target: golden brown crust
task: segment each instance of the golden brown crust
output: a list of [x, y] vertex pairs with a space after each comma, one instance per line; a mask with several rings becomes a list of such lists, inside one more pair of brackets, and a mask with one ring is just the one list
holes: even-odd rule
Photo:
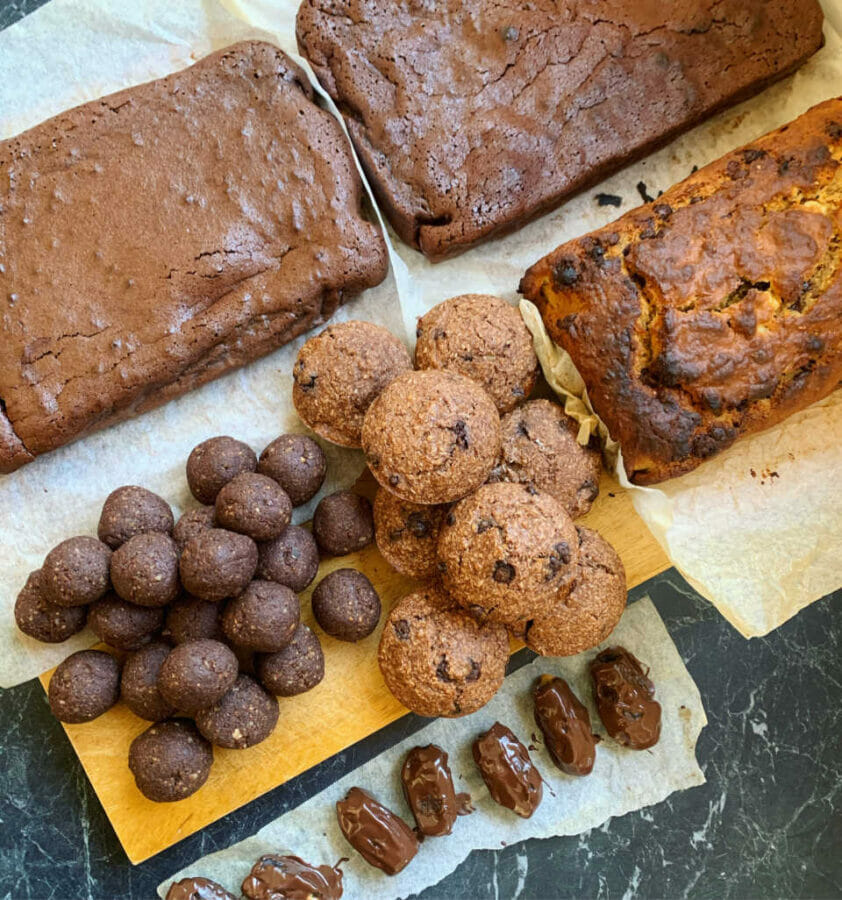
[[539, 307], [551, 337], [569, 353], [583, 377], [595, 409], [621, 445], [627, 474], [633, 482], [649, 485], [686, 472], [730, 446], [740, 436], [765, 429], [834, 391], [842, 372], [842, 97], [817, 105], [795, 121], [721, 158], [669, 190], [656, 201], [629, 213], [611, 225], [563, 245], [531, 267], [521, 282], [521, 292]]

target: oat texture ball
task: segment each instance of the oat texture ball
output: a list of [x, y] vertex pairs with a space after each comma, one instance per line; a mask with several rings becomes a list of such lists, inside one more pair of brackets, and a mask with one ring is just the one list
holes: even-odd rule
[[527, 402], [503, 418], [501, 425], [502, 442], [500, 458], [491, 475], [489, 480], [522, 483], [553, 496], [562, 503], [572, 517], [576, 518], [587, 513], [598, 494], [601, 468], [601, 455], [596, 447], [582, 446], [577, 442], [578, 424], [566, 414], [559, 404], [543, 399]]
[[413, 368], [409, 353], [401, 342], [383, 327], [362, 321], [352, 321], [329, 326], [302, 346], [293, 369], [293, 402], [300, 417], [317, 434], [333, 443], [348, 447], [359, 447], [364, 416], [371, 403], [396, 376]]
[[422, 505], [403, 500], [381, 487], [377, 493], [373, 507], [375, 538], [379, 551], [389, 564], [401, 574], [421, 580], [434, 576], [437, 570], [437, 558], [436, 547], [441, 526], [450, 505]]
[[308, 626], [299, 623], [289, 644], [280, 651], [270, 654], [258, 654], [256, 661], [256, 672], [263, 686], [273, 694], [280, 696], [293, 696], [310, 690], [322, 681], [325, 671], [325, 660], [319, 639]]
[[312, 583], [318, 573], [319, 561], [318, 546], [311, 532], [299, 526], [289, 525], [279, 537], [272, 541], [261, 543], [258, 547], [258, 562], [257, 577], [284, 585], [299, 593]]
[[486, 485], [453, 507], [441, 530], [438, 547], [441, 577], [445, 588], [462, 607], [481, 620], [488, 619], [516, 629], [551, 608], [559, 591], [571, 584], [578, 556], [578, 539], [575, 526], [563, 506], [551, 495], [531, 492], [524, 484], [499, 483]]
[[168, 503], [158, 495], [141, 486], [129, 485], [115, 489], [107, 498], [104, 504], [98, 526], [98, 538], [114, 550], [136, 534], [155, 532], [170, 534], [173, 530], [174, 519], [172, 511]]
[[245, 472], [255, 472], [257, 465], [256, 454], [248, 445], [229, 436], [218, 436], [206, 440], [195, 447], [190, 453], [186, 466], [186, 474], [189, 487], [194, 497], [202, 504], [213, 505], [220, 490], [230, 481], [238, 475]]
[[437, 585], [430, 583], [424, 588], [403, 598], [393, 607], [386, 621], [379, 645], [378, 662], [386, 684], [395, 697], [409, 709], [419, 715], [455, 717], [470, 714], [487, 703], [502, 684], [508, 659], [509, 646], [506, 628], [492, 622], [481, 623], [466, 613]]
[[163, 636], [174, 644], [180, 644], [188, 641], [204, 639], [223, 640], [224, 636], [221, 625], [222, 607], [218, 602], [208, 601], [188, 595], [183, 595], [170, 605], [166, 613]]
[[60, 643], [82, 630], [85, 625], [88, 611], [83, 606], [67, 607], [58, 605], [47, 599], [43, 586], [41, 569], [31, 572], [16, 599], [14, 610], [16, 624], [20, 631], [36, 640], [47, 643]]
[[158, 679], [158, 688], [164, 700], [183, 713], [192, 714], [216, 702], [234, 685], [239, 669], [238, 660], [230, 648], [220, 642], [206, 639], [177, 644], [163, 662]]
[[268, 541], [279, 537], [290, 522], [292, 511], [292, 504], [286, 493], [273, 479], [258, 473], [242, 473], [223, 487], [217, 496], [215, 507], [215, 521], [219, 527], [247, 535], [256, 541]]
[[506, 413], [529, 396], [533, 389], [538, 375], [538, 362], [533, 346], [532, 338], [517, 309], [498, 297], [481, 294], [467, 294], [444, 300], [419, 319], [416, 334], [415, 364], [418, 369], [441, 369], [455, 372], [479, 383], [493, 399], [500, 414]]
[[184, 799], [194, 793], [207, 781], [213, 761], [213, 752], [209, 743], [201, 736], [192, 722], [184, 719], [170, 719], [153, 725], [132, 741], [129, 753], [129, 766], [139, 790], [149, 799], [156, 802], [172, 802]]
[[364, 639], [374, 631], [380, 619], [381, 607], [379, 595], [369, 579], [362, 573], [353, 569], [343, 568], [332, 571], [319, 582], [312, 594], [312, 610], [317, 622], [326, 633], [340, 640], [354, 642]]
[[110, 568], [112, 552], [108, 546], [95, 538], [87, 536], [77, 536], [63, 541], [47, 554], [41, 569], [41, 586], [47, 600], [53, 604], [69, 607], [89, 605], [102, 597], [110, 587]]
[[223, 629], [228, 639], [239, 647], [258, 652], [270, 653], [279, 651], [291, 641], [300, 617], [300, 603], [298, 597], [290, 588], [270, 581], [253, 580], [242, 593], [228, 602], [223, 615]]
[[245, 749], [263, 741], [273, 732], [278, 719], [279, 709], [277, 700], [250, 676], [241, 673], [229, 691], [213, 705], [198, 712], [196, 716], [196, 723], [202, 735], [213, 744], [230, 749]]
[[461, 375], [447, 371], [430, 370], [404, 373], [394, 380], [370, 406], [363, 425], [362, 442], [369, 467], [380, 485], [406, 501], [429, 505], [448, 503], [467, 495], [486, 480], [498, 456], [500, 447], [500, 424], [497, 410], [490, 396], [475, 382]]
[[161, 630], [164, 619], [164, 610], [159, 607], [146, 607], [131, 603], [119, 597], [114, 592], [110, 592], [90, 607], [88, 617], [88, 625], [101, 641], [117, 649], [124, 650], [135, 650], [147, 643]]
[[179, 555], [176, 543], [170, 536], [160, 533], [135, 535], [114, 551], [111, 563], [111, 579], [115, 592], [126, 601], [143, 606], [162, 607], [176, 599], [180, 592], [179, 569]]
[[372, 542], [374, 538], [374, 528], [372, 508], [367, 498], [348, 490], [341, 490], [322, 498], [315, 510], [313, 520], [313, 535], [318, 545], [325, 553], [336, 556], [341, 556], [360, 550]]
[[300, 434], [283, 434], [273, 441], [264, 449], [259, 458], [257, 471], [275, 480], [288, 495], [293, 505], [297, 507], [309, 501], [320, 489], [325, 479], [327, 464], [324, 452], [317, 442], [308, 436]]
[[172, 534], [180, 553], [189, 541], [201, 532], [215, 527], [215, 506], [202, 506], [187, 511], [181, 516], [174, 526]]
[[218, 601], [239, 594], [253, 578], [258, 564], [258, 552], [256, 543], [250, 537], [218, 528], [203, 531], [191, 539], [184, 548], [180, 561], [180, 576], [183, 587], [191, 594], [203, 600]]
[[157, 684], [162, 664], [171, 651], [170, 646], [162, 642], [155, 642], [147, 645], [129, 655], [124, 663], [121, 680], [121, 699], [136, 716], [151, 721], [161, 721], [175, 715], [176, 711], [160, 694]]
[[104, 713], [118, 701], [120, 690], [120, 665], [116, 659], [106, 652], [95, 650], [84, 650], [72, 654], [57, 667], [50, 680], [48, 692], [49, 703], [54, 716], [62, 722], [73, 724], [91, 721]]
[[544, 656], [568, 656], [578, 654], [603, 642], [615, 628], [625, 610], [627, 595], [626, 575], [622, 562], [613, 548], [597, 531], [579, 526], [578, 531], [579, 550], [572, 588], [562, 590], [557, 594], [556, 601], [547, 611], [527, 623], [525, 633], [526, 644], [534, 651]]

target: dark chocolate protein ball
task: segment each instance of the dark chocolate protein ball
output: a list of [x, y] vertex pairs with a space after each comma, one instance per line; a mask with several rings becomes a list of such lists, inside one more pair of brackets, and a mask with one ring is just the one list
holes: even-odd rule
[[363, 548], [374, 540], [374, 528], [372, 508], [368, 499], [349, 490], [341, 490], [323, 497], [316, 508], [313, 519], [313, 533], [319, 547], [326, 553], [337, 556], [345, 555]]
[[125, 600], [142, 606], [162, 607], [176, 599], [180, 592], [179, 571], [179, 555], [176, 543], [170, 536], [160, 533], [149, 533], [134, 536], [114, 551], [111, 563], [111, 579], [115, 592]]
[[177, 645], [168, 656], [161, 667], [158, 682], [159, 691], [164, 699], [180, 712], [191, 714], [216, 702], [228, 691], [235, 682], [239, 668], [237, 659], [231, 649], [221, 642], [205, 639]]
[[48, 693], [50, 707], [56, 718], [63, 722], [74, 724], [91, 721], [110, 709], [119, 700], [120, 686], [120, 666], [117, 660], [106, 652], [95, 650], [84, 650], [72, 654], [57, 667], [50, 681]]
[[179, 550], [182, 551], [191, 538], [203, 531], [213, 528], [215, 523], [215, 508], [211, 506], [204, 506], [186, 511], [175, 524], [172, 535]]
[[275, 480], [286, 492], [294, 506], [299, 506], [310, 500], [320, 490], [325, 478], [327, 464], [325, 454], [317, 442], [308, 436], [299, 434], [284, 434], [277, 438], [264, 449], [259, 458], [257, 471]]
[[217, 528], [213, 528], [202, 532], [190, 540], [185, 547], [180, 559], [180, 577], [185, 590], [201, 599], [216, 601], [234, 596], [244, 590], [255, 574], [258, 560], [257, 544], [248, 536]]
[[211, 746], [198, 732], [194, 724], [186, 719], [171, 719], [154, 724], [133, 740], [129, 752], [129, 766], [139, 790], [149, 799], [156, 802], [171, 802], [183, 799], [195, 793], [207, 780], [213, 761], [213, 752]]
[[129, 655], [124, 664], [121, 681], [121, 699], [135, 715], [150, 721], [161, 721], [174, 715], [176, 711], [160, 694], [157, 683], [161, 667], [172, 648], [162, 642], [154, 642]]
[[186, 467], [187, 481], [192, 494], [201, 504], [213, 505], [219, 492], [229, 481], [244, 472], [255, 472], [257, 465], [256, 453], [246, 444], [229, 436], [219, 436], [208, 439], [196, 446], [190, 453]]
[[174, 517], [169, 504], [160, 496], [140, 486], [131, 485], [118, 488], [107, 497], [101, 515], [98, 528], [98, 537], [113, 550], [137, 534], [155, 532], [170, 534], [173, 529]]
[[88, 610], [84, 607], [63, 607], [48, 601], [43, 588], [41, 569], [31, 572], [24, 586], [17, 597], [14, 610], [15, 619], [18, 627], [23, 633], [39, 641], [47, 643], [61, 643], [84, 628]]
[[216, 522], [219, 527], [247, 535], [256, 541], [267, 541], [277, 538], [289, 524], [292, 512], [292, 503], [284, 490], [269, 476], [248, 472], [239, 475], [223, 487], [217, 496], [215, 507]]
[[164, 619], [164, 612], [163, 608], [139, 606], [122, 599], [111, 591], [90, 607], [88, 615], [88, 625], [101, 641], [120, 650], [135, 650], [147, 643], [161, 630]]
[[64, 541], [51, 550], [46, 556], [41, 571], [42, 587], [48, 601], [61, 606], [83, 606], [94, 602], [104, 595], [110, 586], [109, 572], [112, 552], [108, 546], [95, 538], [87, 536], [77, 536]]
[[280, 651], [270, 654], [258, 654], [256, 661], [257, 674], [264, 687], [272, 693], [281, 696], [293, 696], [310, 690], [322, 681], [325, 671], [324, 655], [318, 638], [308, 626], [299, 623], [289, 644]]
[[204, 639], [223, 640], [224, 636], [221, 625], [221, 617], [222, 611], [219, 603], [200, 599], [186, 594], [178, 599], [167, 609], [163, 635], [175, 644], [180, 644], [188, 641]]
[[213, 744], [230, 749], [246, 749], [266, 739], [273, 731], [278, 719], [279, 709], [277, 700], [248, 675], [240, 674], [232, 688], [216, 703], [196, 714], [196, 724], [202, 735]]
[[326, 633], [338, 639], [352, 642], [360, 640], [371, 634], [378, 624], [381, 612], [381, 605], [379, 595], [368, 578], [357, 570], [345, 568], [330, 572], [316, 587], [312, 596], [313, 613], [318, 623]]
[[230, 642], [250, 650], [269, 653], [278, 651], [289, 643], [299, 622], [300, 604], [297, 595], [288, 587], [269, 581], [255, 580], [239, 595], [227, 603], [223, 617], [223, 629]]
[[299, 526], [289, 525], [278, 538], [273, 541], [261, 543], [258, 548], [259, 559], [256, 577], [284, 585], [299, 593], [312, 583], [318, 573], [319, 561], [318, 547], [312, 533]]

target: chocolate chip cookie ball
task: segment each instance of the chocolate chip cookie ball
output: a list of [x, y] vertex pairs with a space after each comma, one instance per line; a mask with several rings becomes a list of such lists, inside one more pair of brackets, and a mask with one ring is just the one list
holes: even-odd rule
[[223, 628], [227, 637], [232, 643], [253, 651], [271, 653], [280, 650], [289, 643], [299, 622], [300, 604], [297, 595], [288, 587], [269, 581], [255, 580], [239, 595], [227, 603], [223, 617]]
[[500, 414], [507, 412], [528, 397], [534, 387], [538, 373], [538, 362], [531, 335], [517, 309], [498, 297], [480, 294], [467, 294], [448, 299], [434, 307], [418, 321], [415, 361], [417, 369], [441, 369], [455, 372], [479, 383], [493, 399]]
[[261, 543], [258, 548], [258, 560], [257, 577], [284, 585], [299, 593], [312, 583], [318, 573], [319, 555], [317, 544], [311, 532], [299, 526], [289, 525], [275, 541]]
[[123, 599], [142, 606], [162, 607], [175, 600], [180, 591], [179, 572], [179, 557], [177, 545], [170, 536], [160, 533], [149, 533], [134, 536], [114, 551], [111, 563], [111, 579], [115, 592]]
[[438, 546], [439, 566], [444, 587], [460, 605], [481, 620], [485, 618], [516, 628], [550, 609], [558, 592], [570, 584], [574, 575], [578, 554], [578, 538], [574, 524], [562, 505], [548, 494], [532, 493], [525, 485], [506, 483], [483, 485], [477, 492], [454, 506], [443, 523]]
[[129, 752], [129, 767], [142, 794], [150, 800], [157, 802], [171, 802], [184, 799], [197, 791], [207, 781], [213, 761], [213, 752], [209, 743], [200, 735], [192, 722], [184, 719], [171, 719], [154, 724], [132, 741]]
[[596, 646], [605, 640], [617, 625], [626, 607], [627, 591], [625, 569], [614, 548], [596, 532], [588, 528], [578, 527], [579, 553], [572, 588], [558, 592], [554, 605], [527, 624], [525, 638], [527, 645], [537, 653], [548, 656], [565, 656], [574, 655]]
[[184, 549], [189, 540], [203, 531], [213, 528], [215, 524], [215, 508], [211, 506], [203, 506], [198, 508], [189, 510], [183, 514], [175, 524], [172, 535], [180, 552]]
[[104, 595], [110, 586], [110, 567], [112, 552], [103, 542], [88, 536], [77, 536], [64, 541], [51, 550], [46, 556], [41, 571], [41, 584], [47, 600], [54, 604], [67, 607], [83, 606], [94, 602]]
[[359, 641], [372, 633], [380, 620], [381, 606], [379, 595], [368, 578], [357, 570], [343, 568], [329, 573], [315, 588], [312, 595], [312, 609], [317, 622], [326, 633], [340, 640], [352, 642]]
[[362, 433], [362, 443], [370, 469], [380, 485], [405, 500], [428, 505], [448, 503], [469, 494], [486, 480], [499, 454], [500, 442], [500, 425], [497, 410], [491, 398], [476, 382], [453, 372], [431, 370], [405, 373], [393, 381], [372, 404], [366, 416]]
[[353, 321], [330, 326], [302, 346], [293, 369], [293, 402], [300, 417], [313, 431], [333, 443], [348, 447], [359, 447], [364, 416], [371, 403], [398, 374], [413, 369], [409, 353], [401, 342], [383, 327], [366, 322]]
[[299, 434], [284, 434], [277, 438], [264, 449], [259, 458], [257, 471], [275, 480], [288, 495], [293, 505], [297, 507], [309, 501], [320, 489], [325, 479], [327, 464], [325, 454], [317, 442], [308, 436]]
[[245, 472], [255, 472], [257, 465], [256, 453], [246, 444], [229, 436], [218, 436], [206, 440], [195, 447], [189, 455], [186, 467], [188, 485], [194, 497], [202, 504], [213, 505], [220, 490], [229, 482], [238, 475]]
[[202, 532], [190, 540], [185, 547], [180, 559], [180, 575], [183, 586], [189, 593], [204, 600], [217, 601], [237, 595], [246, 587], [253, 577], [257, 567], [258, 557], [257, 544], [247, 536], [222, 529], [214, 528]]
[[336, 556], [346, 555], [364, 548], [374, 539], [374, 528], [372, 508], [367, 498], [347, 490], [341, 490], [322, 498], [315, 510], [313, 520], [313, 534], [318, 545], [324, 553]]
[[299, 623], [289, 644], [277, 653], [258, 655], [256, 659], [256, 672], [264, 687], [273, 694], [280, 696], [293, 696], [310, 690], [323, 680], [325, 669], [324, 655], [318, 638], [308, 626]]
[[466, 613], [436, 585], [431, 585], [398, 601], [387, 618], [379, 645], [378, 661], [386, 684], [395, 697], [409, 709], [419, 715], [455, 717], [469, 714], [486, 704], [502, 684], [508, 659], [509, 645], [505, 627], [491, 622], [481, 623]]
[[117, 660], [106, 652], [95, 650], [84, 650], [71, 655], [58, 666], [51, 677], [48, 692], [49, 703], [54, 716], [62, 722], [73, 724], [91, 721], [110, 709], [119, 700], [120, 666]]
[[420, 579], [432, 578], [437, 572], [437, 558], [436, 549], [440, 528], [450, 505], [425, 506], [403, 500], [380, 487], [377, 493], [373, 507], [375, 538], [380, 553], [392, 567], [402, 574]]
[[164, 610], [160, 608], [139, 606], [124, 600], [111, 591], [89, 608], [88, 625], [101, 641], [115, 648], [123, 650], [135, 650], [147, 643], [161, 630], [164, 619]]
[[205, 639], [224, 640], [221, 624], [222, 611], [219, 603], [200, 599], [186, 594], [179, 598], [168, 607], [162, 635], [175, 644], [180, 644], [188, 641]]
[[131, 485], [118, 488], [108, 496], [103, 507], [98, 527], [98, 538], [114, 550], [136, 534], [155, 532], [170, 534], [173, 529], [174, 517], [169, 504], [160, 496], [140, 486]]
[[277, 700], [248, 675], [240, 674], [231, 689], [215, 704], [197, 713], [196, 723], [202, 735], [213, 744], [230, 749], [245, 749], [263, 741], [273, 732], [278, 719], [279, 709]]
[[191, 714], [216, 702], [231, 688], [236, 679], [239, 668], [237, 658], [228, 646], [217, 641], [205, 639], [177, 645], [163, 662], [158, 679], [158, 688], [164, 700], [181, 712]]
[[601, 468], [601, 454], [595, 447], [582, 446], [577, 442], [578, 424], [566, 414], [559, 404], [547, 400], [539, 399], [527, 403], [507, 415], [501, 422], [502, 445], [500, 458], [488, 480], [522, 483], [553, 496], [562, 503], [572, 517], [576, 518], [587, 513], [598, 494]]
[[23, 633], [39, 641], [47, 643], [60, 643], [82, 630], [86, 623], [87, 611], [86, 607], [63, 607], [48, 601], [43, 586], [41, 570], [36, 570], [29, 575], [25, 584], [16, 599], [14, 613], [17, 626]]
[[247, 535], [256, 541], [267, 541], [278, 537], [289, 524], [292, 512], [292, 504], [285, 491], [270, 477], [256, 473], [242, 473], [224, 486], [217, 496], [215, 507], [216, 522], [219, 527]]
[[121, 681], [121, 699], [135, 715], [150, 721], [161, 721], [174, 715], [177, 711], [160, 694], [157, 684], [161, 667], [171, 650], [169, 646], [161, 642], [156, 642], [147, 645], [128, 656], [124, 664]]

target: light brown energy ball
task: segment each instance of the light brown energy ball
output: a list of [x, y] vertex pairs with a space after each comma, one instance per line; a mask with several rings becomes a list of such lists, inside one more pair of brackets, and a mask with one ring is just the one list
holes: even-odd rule
[[480, 384], [492, 398], [501, 414], [507, 412], [528, 397], [534, 387], [538, 373], [538, 362], [531, 335], [516, 308], [498, 297], [481, 294], [466, 294], [443, 301], [418, 320], [415, 364], [418, 369], [445, 369], [470, 378]]
[[579, 526], [577, 530], [579, 541], [578, 561], [571, 589], [559, 592], [554, 605], [546, 612], [526, 624], [525, 641], [532, 650], [544, 656], [568, 656], [578, 654], [603, 642], [615, 628], [625, 610], [627, 595], [626, 575], [622, 562], [613, 547], [595, 531]]
[[488, 619], [515, 628], [549, 609], [559, 591], [572, 582], [578, 555], [578, 538], [574, 524], [562, 505], [548, 494], [534, 493], [521, 484], [487, 484], [452, 508], [442, 527], [438, 547], [441, 577], [445, 588], [460, 605], [481, 620]]
[[238, 475], [220, 490], [215, 503], [215, 521], [219, 527], [247, 535], [256, 541], [270, 541], [280, 536], [291, 520], [292, 504], [285, 491], [271, 477], [251, 472]]
[[88, 605], [103, 597], [110, 585], [110, 569], [112, 550], [104, 543], [90, 536], [77, 536], [64, 541], [51, 550], [46, 556], [41, 571], [42, 588], [48, 601], [57, 605], [70, 607]]
[[190, 453], [186, 466], [186, 474], [189, 487], [194, 497], [201, 503], [207, 505], [213, 505], [219, 492], [229, 481], [244, 472], [255, 472], [257, 465], [257, 457], [253, 450], [246, 444], [229, 436], [218, 436], [206, 440], [195, 447]]
[[466, 613], [436, 585], [431, 583], [421, 590], [405, 597], [394, 606], [386, 620], [379, 647], [378, 660], [387, 687], [400, 702], [418, 715], [455, 717], [469, 714], [483, 706], [492, 698], [503, 682], [509, 651], [508, 636], [505, 627], [490, 622], [480, 623]]
[[389, 564], [400, 573], [410, 577], [424, 579], [434, 576], [437, 570], [437, 557], [436, 548], [441, 525], [450, 505], [422, 505], [403, 500], [380, 487], [373, 506], [375, 538], [379, 551]]
[[327, 462], [324, 452], [317, 442], [308, 436], [300, 434], [283, 434], [273, 441], [264, 449], [259, 458], [257, 472], [274, 479], [286, 492], [294, 506], [302, 505], [312, 498], [322, 486], [326, 475]]
[[118, 701], [120, 692], [120, 665], [116, 659], [106, 652], [95, 650], [83, 650], [75, 653], [65, 659], [54, 671], [49, 684], [48, 694], [50, 707], [56, 718], [63, 722], [73, 724], [91, 721], [104, 713]]
[[293, 369], [293, 402], [300, 417], [310, 428], [322, 437], [341, 446], [356, 447], [361, 446], [361, 430], [365, 414], [371, 403], [398, 374], [413, 369], [408, 351], [400, 341], [383, 327], [362, 321], [351, 321], [330, 326], [302, 346]]
[[380, 485], [406, 501], [429, 505], [448, 503], [467, 495], [486, 480], [499, 454], [500, 444], [499, 414], [492, 400], [484, 390], [472, 380], [451, 372], [431, 370], [405, 373], [394, 380], [372, 404], [365, 418], [362, 434], [362, 443], [370, 469]]
[[571, 517], [576, 518], [587, 513], [598, 494], [601, 468], [601, 456], [598, 448], [580, 445], [576, 439], [578, 424], [566, 414], [560, 405], [549, 400], [539, 399], [527, 403], [505, 416], [501, 423], [502, 444], [500, 458], [488, 480], [524, 483], [553, 496], [564, 505]]
[[140, 486], [131, 485], [118, 488], [108, 496], [103, 507], [98, 527], [98, 538], [114, 550], [135, 535], [143, 533], [158, 532], [168, 534], [172, 533], [174, 520], [172, 511], [168, 503], [158, 495]]
[[85, 626], [87, 611], [86, 607], [63, 607], [48, 601], [43, 588], [41, 570], [36, 570], [29, 575], [25, 584], [17, 597], [14, 609], [16, 624], [23, 633], [39, 641], [49, 643], [60, 643], [77, 633]]
[[170, 536], [160, 533], [148, 533], [134, 536], [114, 551], [111, 564], [111, 579], [115, 592], [126, 601], [143, 606], [154, 607], [163, 607], [177, 598], [180, 592], [179, 571], [179, 555], [176, 543]]
[[217, 601], [239, 594], [253, 578], [258, 564], [258, 552], [256, 543], [248, 536], [221, 529], [216, 528], [203, 531], [188, 542], [182, 553], [180, 563], [180, 577], [185, 590], [202, 600]]

